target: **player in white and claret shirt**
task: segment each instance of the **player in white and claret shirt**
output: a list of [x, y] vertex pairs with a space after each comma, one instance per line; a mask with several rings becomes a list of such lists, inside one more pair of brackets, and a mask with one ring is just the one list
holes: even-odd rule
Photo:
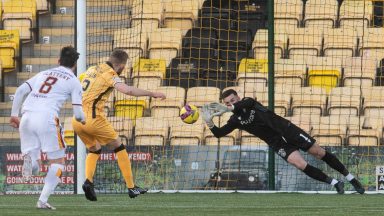
[[[14, 98], [10, 120], [10, 124], [15, 128], [19, 128], [21, 144], [21, 149], [24, 159], [22, 174], [24, 179], [29, 180], [33, 173], [39, 171], [39, 163], [41, 151], [46, 153], [50, 165], [45, 179], [45, 183], [37, 204], [37, 208], [52, 209], [56, 209], [48, 203], [48, 198], [54, 191], [60, 180], [65, 164], [65, 145], [61, 127], [59, 120], [59, 112], [64, 102], [71, 96], [74, 114], [76, 120], [85, 124], [85, 117], [82, 108], [82, 87], [79, 81], [73, 72], [76, 68], [77, 59], [79, 58], [79, 54], [72, 46], [62, 48], [58, 62], [60, 66], [55, 68], [40, 72], [17, 88]], [[20, 112], [22, 116], [20, 122], [19, 117]], [[25, 101], [22, 100], [26, 97]]]

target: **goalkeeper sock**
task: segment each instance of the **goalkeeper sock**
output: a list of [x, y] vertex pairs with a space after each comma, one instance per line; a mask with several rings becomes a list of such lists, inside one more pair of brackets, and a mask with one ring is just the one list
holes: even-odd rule
[[133, 178], [131, 167], [131, 164], [129, 159], [128, 154], [123, 144], [121, 144], [121, 145], [113, 151], [116, 153], [119, 167], [124, 178], [127, 186], [128, 188], [132, 188], [134, 187]]
[[333, 154], [326, 151], [325, 155], [324, 156], [321, 160], [323, 160], [325, 162], [332, 168], [345, 176], [347, 176], [349, 173], [345, 166], [341, 163], [339, 159], [334, 155]]
[[40, 201], [44, 203], [47, 203], [49, 197], [54, 191], [56, 187], [60, 181], [60, 178], [64, 169], [64, 165], [60, 164], [51, 164], [49, 168], [48, 172], [45, 178], [45, 181], [43, 189], [39, 198]]
[[99, 158], [101, 153], [101, 149], [98, 149], [100, 150], [94, 152], [90, 151], [87, 156], [86, 159], [85, 175], [86, 179], [87, 179], [91, 182], [93, 182], [93, 179], [97, 164], [97, 162]]
[[323, 172], [319, 169], [310, 165], [311, 164], [307, 164], [307, 165], [303, 171], [306, 175], [310, 177], [319, 181], [324, 182], [330, 184], [331, 184], [334, 179], [333, 179], [328, 176]]

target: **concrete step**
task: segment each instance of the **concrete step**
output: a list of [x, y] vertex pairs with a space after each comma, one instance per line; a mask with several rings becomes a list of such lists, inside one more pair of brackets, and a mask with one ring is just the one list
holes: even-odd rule
[[[98, 27], [99, 28], [123, 28], [129, 27], [130, 23], [129, 16], [128, 14], [113, 15], [109, 15], [105, 13], [99, 14], [88, 13], [87, 18], [87, 26], [90, 28]], [[74, 29], [75, 23], [75, 19], [74, 15], [68, 14], [53, 14], [45, 18], [40, 20], [40, 27], [49, 27], [53, 28], [64, 27], [73, 27]]]
[[9, 117], [11, 114], [12, 102], [10, 101], [6, 101], [8, 102], [0, 102], [0, 116], [5, 117]]
[[[74, 44], [74, 40], [75, 30], [74, 28], [41, 28], [40, 31], [40, 43], [59, 44]], [[105, 42], [109, 42], [113, 40], [113, 31], [115, 30], [109, 29], [90, 28], [92, 29], [87, 29], [87, 42], [91, 44], [94, 43]]]
[[[98, 0], [92, 1], [87, 0], [87, 13], [95, 13], [103, 11], [101, 12], [106, 13], [106, 12], [115, 13], [127, 13], [128, 9], [130, 8], [132, 4], [132, 0], [126, 1], [102, 1]], [[60, 0], [62, 1], [57, 1], [56, 5], [57, 9], [56, 8], [56, 13], [61, 13], [62, 9], [60, 8], [65, 8], [66, 15], [67, 14], [75, 14], [74, 12], [75, 8], [75, 4], [74, 0]]]

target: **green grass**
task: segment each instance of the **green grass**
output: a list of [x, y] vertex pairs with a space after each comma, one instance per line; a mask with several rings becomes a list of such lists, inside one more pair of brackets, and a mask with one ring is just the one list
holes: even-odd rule
[[131, 200], [127, 195], [98, 195], [98, 202], [89, 202], [81, 195], [55, 195], [50, 198], [50, 203], [58, 209], [55, 211], [41, 210], [35, 209], [34, 205], [38, 199], [38, 195], [8, 195], [0, 196], [0, 215], [4, 216], [7, 215], [17, 216], [26, 215], [30, 216], [35, 215], [83, 215], [91, 215], [93, 216], [104, 215], [112, 216], [117, 215], [177, 215], [234, 215], [238, 216], [251, 215], [282, 215], [286, 216], [291, 215], [346, 215], [350, 216], [355, 215], [382, 215], [384, 211], [383, 203], [384, 199], [383, 195], [337, 195], [284, 193], [276, 194], [244, 194], [240, 193], [224, 194], [200, 194], [196, 193], [184, 194], [179, 193], [171, 194], [155, 193], [157, 194], [146, 194]]

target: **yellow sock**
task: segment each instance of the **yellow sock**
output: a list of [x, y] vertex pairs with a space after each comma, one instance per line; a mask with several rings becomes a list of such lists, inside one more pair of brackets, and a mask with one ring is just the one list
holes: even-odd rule
[[116, 153], [118, 160], [118, 164], [122, 174], [125, 180], [126, 184], [128, 188], [133, 188], [134, 186], [133, 177], [131, 168], [131, 164], [128, 155], [124, 147], [124, 149], [117, 152]]
[[96, 154], [91, 152], [87, 154], [86, 160], [85, 175], [88, 180], [92, 182], [93, 182], [93, 177], [96, 169], [98, 158], [99, 160], [100, 154]]

